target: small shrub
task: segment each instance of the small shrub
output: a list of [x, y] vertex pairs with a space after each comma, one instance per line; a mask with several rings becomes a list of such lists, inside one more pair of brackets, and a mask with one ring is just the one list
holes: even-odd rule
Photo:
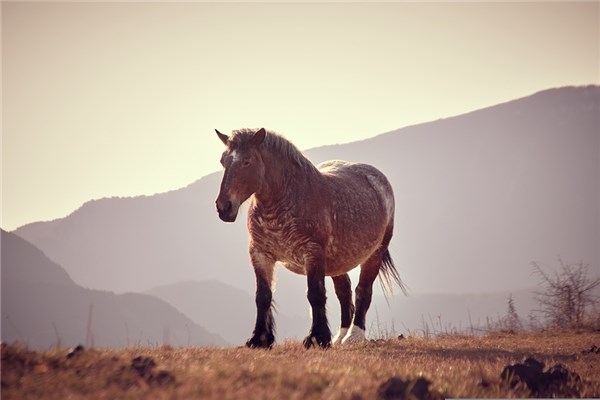
[[589, 264], [580, 263], [576, 264], [568, 264], [559, 259], [560, 268], [552, 274], [548, 273], [542, 269], [538, 263], [532, 262], [533, 271], [540, 279], [541, 290], [535, 292], [536, 299], [540, 306], [539, 313], [544, 317], [545, 321], [555, 327], [566, 329], [579, 329], [584, 328], [587, 320], [586, 311], [597, 304], [598, 296], [594, 295], [594, 291], [600, 284], [600, 277], [593, 279], [588, 276], [588, 270]]

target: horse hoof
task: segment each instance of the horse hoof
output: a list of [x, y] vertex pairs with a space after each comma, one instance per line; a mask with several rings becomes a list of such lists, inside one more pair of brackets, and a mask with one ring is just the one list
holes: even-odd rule
[[303, 342], [304, 347], [307, 349], [318, 346], [324, 349], [331, 347], [331, 335], [315, 335], [311, 334], [304, 339]]
[[352, 325], [346, 336], [342, 339], [342, 344], [351, 343], [355, 343], [359, 342], [366, 341], [366, 334], [365, 330], [355, 325]]
[[332, 346], [336, 346], [341, 345], [343, 340], [347, 334], [347, 333], [349, 330], [349, 328], [340, 328], [338, 332], [334, 338], [332, 342]]
[[274, 335], [264, 333], [260, 335], [255, 335], [251, 338], [246, 341], [246, 346], [250, 348], [256, 348], [271, 349], [273, 345], [274, 341]]

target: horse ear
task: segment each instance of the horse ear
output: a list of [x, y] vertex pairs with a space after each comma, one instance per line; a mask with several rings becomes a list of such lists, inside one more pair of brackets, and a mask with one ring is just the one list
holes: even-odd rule
[[266, 130], [263, 128], [261, 128], [261, 129], [254, 133], [251, 142], [253, 145], [258, 146], [263, 142], [266, 136]]
[[229, 138], [228, 136], [220, 132], [216, 129], [215, 130], [220, 140], [226, 145], [228, 144]]

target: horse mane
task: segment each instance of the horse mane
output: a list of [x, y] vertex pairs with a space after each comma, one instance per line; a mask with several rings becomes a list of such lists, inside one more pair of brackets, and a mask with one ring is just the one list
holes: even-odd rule
[[[266, 130], [267, 133], [264, 140], [261, 145], [262, 149], [275, 154], [279, 155], [284, 159], [289, 160], [301, 168], [313, 171], [316, 171], [316, 167], [302, 153], [295, 145], [283, 136], [273, 131]], [[259, 129], [241, 128], [243, 129], [234, 130], [230, 138], [230, 142], [237, 147], [243, 147], [249, 144], [254, 134]]]

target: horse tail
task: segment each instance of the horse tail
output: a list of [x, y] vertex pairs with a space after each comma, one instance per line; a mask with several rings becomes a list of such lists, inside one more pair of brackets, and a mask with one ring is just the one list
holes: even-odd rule
[[378, 276], [386, 301], [389, 305], [389, 299], [393, 293], [393, 284], [396, 283], [400, 288], [404, 295], [408, 295], [407, 289], [405, 285], [401, 279], [392, 259], [388, 249], [386, 249], [382, 257], [382, 261]]

